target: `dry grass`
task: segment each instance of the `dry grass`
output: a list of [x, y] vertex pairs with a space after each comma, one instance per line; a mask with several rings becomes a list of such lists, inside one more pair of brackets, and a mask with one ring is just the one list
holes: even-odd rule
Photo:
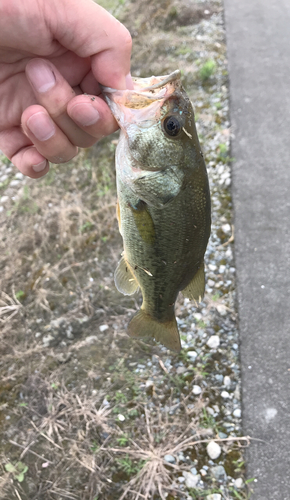
[[[170, 417], [160, 406], [150, 411], [149, 406], [136, 403], [140, 416], [134, 438], [130, 438], [130, 422], [125, 423], [121, 430], [113, 414], [117, 404], [109, 406], [105, 404], [101, 393], [90, 395], [70, 390], [62, 383], [58, 388], [54, 382], [54, 375], [48, 381], [35, 376], [28, 380], [23, 390], [25, 396], [29, 396], [30, 408], [17, 410], [21, 417], [18, 427], [30, 431], [20, 433], [18, 440], [10, 439], [13, 451], [21, 450], [16, 462], [33, 463], [34, 474], [43, 478], [34, 494], [28, 497], [26, 491], [13, 479], [13, 475], [6, 473], [2, 478], [2, 498], [6, 499], [5, 492], [11, 492], [11, 479], [16, 496], [23, 499], [54, 498], [88, 499], [105, 498], [111, 489], [116, 471], [125, 470], [125, 476], [129, 476], [118, 496], [119, 500], [128, 499], [152, 499], [156, 494], [165, 500], [167, 493], [178, 494], [178, 490], [173, 481], [174, 477], [190, 470], [190, 466], [178, 461], [180, 452], [190, 453], [193, 448], [203, 449], [207, 442], [213, 438], [220, 443], [225, 453], [235, 446], [241, 447], [248, 444], [249, 438], [236, 438], [220, 439], [215, 436], [212, 429], [202, 429], [198, 427], [198, 418], [192, 419], [178, 416]], [[174, 464], [166, 462], [163, 457], [167, 454], [174, 456], [176, 460]], [[76, 481], [81, 492], [74, 495]], [[2, 464], [7, 463], [7, 457], [2, 456]], [[56, 466], [59, 474], [54, 474]], [[27, 462], [24, 457], [30, 457]]]

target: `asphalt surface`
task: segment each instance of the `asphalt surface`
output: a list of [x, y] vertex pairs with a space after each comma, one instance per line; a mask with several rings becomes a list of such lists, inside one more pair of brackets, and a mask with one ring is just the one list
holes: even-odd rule
[[235, 219], [235, 248], [242, 373], [243, 425], [244, 434], [260, 440], [253, 441], [246, 453], [248, 478], [256, 478], [252, 500], [290, 500], [290, 235], [290, 0], [224, 0], [230, 83], [230, 102], [232, 133], [232, 155], [235, 159], [233, 163], [232, 189]]

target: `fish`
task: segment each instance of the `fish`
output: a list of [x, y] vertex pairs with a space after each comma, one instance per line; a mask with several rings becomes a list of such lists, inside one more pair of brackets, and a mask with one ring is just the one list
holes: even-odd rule
[[129, 321], [127, 332], [133, 338], [153, 338], [172, 351], [180, 352], [181, 343], [175, 313], [175, 303], [179, 292], [196, 303], [202, 299], [205, 289], [204, 256], [210, 234], [211, 220], [211, 210], [210, 193], [207, 172], [196, 129], [192, 104], [182, 85], [180, 71], [176, 70], [169, 75], [145, 78], [133, 78], [134, 88], [130, 90], [118, 90], [103, 86], [102, 93], [121, 130], [115, 156], [117, 192], [117, 217], [124, 248], [122, 255], [114, 275], [115, 285], [120, 292], [131, 296], [140, 287], [143, 300], [140, 310]]

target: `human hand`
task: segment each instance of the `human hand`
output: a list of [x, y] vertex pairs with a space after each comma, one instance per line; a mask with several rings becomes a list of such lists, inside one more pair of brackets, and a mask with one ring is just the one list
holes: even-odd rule
[[106, 11], [91, 0], [18, 0], [1, 0], [0, 5], [0, 149], [23, 174], [35, 178], [45, 175], [49, 169], [49, 161], [53, 163], [63, 163], [77, 155], [77, 147], [89, 147], [99, 139], [117, 130], [118, 126], [104, 100], [97, 96], [101, 93], [98, 83], [118, 89], [132, 88], [130, 73], [131, 36], [125, 27]]

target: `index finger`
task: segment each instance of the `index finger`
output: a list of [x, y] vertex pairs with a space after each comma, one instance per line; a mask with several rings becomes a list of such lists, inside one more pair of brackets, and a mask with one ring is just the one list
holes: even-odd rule
[[[47, 3], [48, 9], [53, 9], [50, 16], [50, 23], [53, 36], [57, 40], [64, 46], [78, 55], [82, 57], [91, 57], [93, 73], [98, 82], [106, 86], [119, 89], [123, 89], [127, 88], [127, 82], [130, 81], [130, 60], [132, 45], [132, 40], [129, 31], [117, 20], [108, 12], [100, 6], [90, 0], [82, 0], [78, 2], [65, 0], [60, 1], [58, 0], [55, 6], [53, 1]], [[55, 16], [55, 7], [58, 14], [59, 15]]]

